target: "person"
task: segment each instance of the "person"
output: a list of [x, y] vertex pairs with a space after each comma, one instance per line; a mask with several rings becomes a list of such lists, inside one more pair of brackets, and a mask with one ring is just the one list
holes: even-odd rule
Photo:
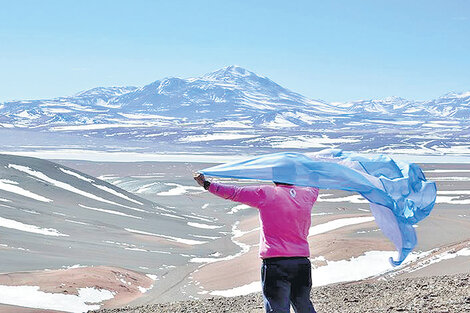
[[198, 184], [213, 194], [222, 198], [245, 204], [258, 209], [261, 223], [259, 254], [262, 260], [261, 277], [263, 298], [266, 312], [281, 313], [289, 313], [291, 304], [296, 313], [316, 313], [310, 298], [310, 294], [312, 283], [309, 245], [307, 240], [309, 229], [311, 225], [311, 210], [318, 197], [318, 188], [296, 186], [284, 183], [276, 182], [272, 185], [250, 186], [236, 186], [207, 181], [203, 174], [195, 173], [194, 178]]

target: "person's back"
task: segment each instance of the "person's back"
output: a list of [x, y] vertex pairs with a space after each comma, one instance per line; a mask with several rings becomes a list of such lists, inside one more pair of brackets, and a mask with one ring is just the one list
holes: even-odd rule
[[260, 256], [263, 260], [263, 264], [261, 276], [266, 312], [289, 312], [289, 302], [293, 305], [295, 311], [299, 313], [311, 313], [315, 311], [309, 297], [311, 288], [311, 265], [308, 258], [310, 254], [307, 238], [311, 222], [311, 209], [318, 196], [318, 188], [301, 187], [285, 184], [254, 186], [246, 186], [242, 187], [217, 183], [208, 183], [202, 174], [195, 178], [198, 183], [212, 193], [220, 197], [245, 204], [259, 209], [259, 213], [261, 225], [260, 240]]
[[318, 189], [279, 184], [274, 186], [270, 185], [241, 187], [212, 183], [208, 190], [212, 193], [226, 199], [246, 204], [259, 209], [261, 223], [260, 258], [295, 256], [299, 256], [308, 257], [310, 253], [307, 239], [308, 233], [311, 223], [311, 209], [318, 195]]
[[260, 254], [261, 258], [292, 256], [303, 256], [308, 257], [310, 253], [307, 239], [309, 230], [311, 223], [311, 209], [318, 195], [318, 189], [296, 187], [294, 186], [279, 185], [277, 186], [267, 186], [274, 191], [272, 197], [268, 198], [264, 206], [259, 208], [260, 219], [262, 222], [262, 227], [261, 238], [264, 244], [260, 245]]

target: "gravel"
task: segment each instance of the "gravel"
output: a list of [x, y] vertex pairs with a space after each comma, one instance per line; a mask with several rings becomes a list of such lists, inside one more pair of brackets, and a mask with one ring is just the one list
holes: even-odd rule
[[[421, 278], [412, 278], [370, 282], [350, 283], [319, 287], [312, 290], [311, 298], [318, 313], [332, 313], [345, 312], [349, 313], [362, 312], [418, 312], [423, 313], [470, 312], [470, 273], [448, 276], [437, 276]], [[130, 308], [130, 307], [115, 309], [103, 309], [92, 312], [107, 313], [168, 313], [185, 312], [190, 313], [243, 312], [259, 313], [264, 312], [261, 295], [256, 293], [251, 295], [228, 298], [212, 298], [188, 301], [149, 305]]]

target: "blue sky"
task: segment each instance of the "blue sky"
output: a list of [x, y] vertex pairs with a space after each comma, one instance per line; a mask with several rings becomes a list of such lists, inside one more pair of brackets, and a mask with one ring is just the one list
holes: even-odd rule
[[270, 78], [283, 86], [312, 98], [333, 101], [379, 98], [395, 95], [413, 99], [431, 99], [450, 91], [470, 91], [470, 0], [420, 1], [343, 0], [339, 1], [221, 1], [170, 1], [114, 0], [6, 1], [0, 0], [0, 102], [15, 99], [37, 99], [67, 95], [98, 86], [143, 85], [167, 76], [187, 77], [198, 76], [225, 66], [235, 64]]

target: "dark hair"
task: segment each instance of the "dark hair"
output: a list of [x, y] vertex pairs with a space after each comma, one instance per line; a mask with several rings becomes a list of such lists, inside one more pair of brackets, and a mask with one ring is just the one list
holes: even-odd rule
[[272, 182], [276, 185], [280, 185], [293, 186], [293, 184], [278, 182], [274, 181]]

